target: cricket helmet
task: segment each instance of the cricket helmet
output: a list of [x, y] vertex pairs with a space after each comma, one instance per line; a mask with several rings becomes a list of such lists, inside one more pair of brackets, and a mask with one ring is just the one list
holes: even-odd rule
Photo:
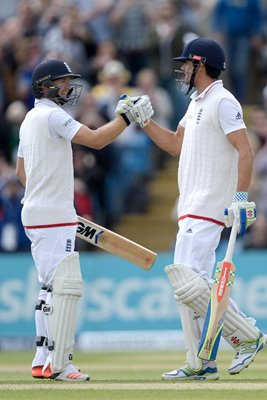
[[221, 71], [225, 71], [226, 67], [225, 59], [225, 55], [223, 50], [219, 43], [212, 39], [204, 37], [200, 37], [192, 40], [186, 45], [181, 56], [174, 58], [174, 60], [180, 62], [184, 62], [188, 60], [195, 61], [203, 62], [211, 67]]
[[33, 71], [32, 78], [32, 90], [33, 96], [37, 99], [44, 97], [54, 101], [55, 102], [60, 105], [63, 105], [67, 103], [74, 105], [76, 104], [80, 96], [82, 85], [78, 84], [70, 84], [70, 90], [66, 96], [59, 96], [58, 93], [60, 88], [54, 85], [53, 81], [61, 78], [68, 77], [72, 79], [80, 78], [82, 76], [79, 74], [74, 74], [69, 66], [66, 62], [60, 60], [52, 59], [48, 59], [50, 60], [45, 60], [38, 64]]

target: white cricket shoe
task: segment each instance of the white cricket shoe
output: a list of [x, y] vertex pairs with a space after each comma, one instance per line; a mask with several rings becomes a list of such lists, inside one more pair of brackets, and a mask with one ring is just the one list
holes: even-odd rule
[[187, 364], [176, 370], [170, 371], [172, 372], [167, 372], [162, 375], [162, 379], [165, 380], [218, 380], [219, 376], [216, 362], [209, 362], [199, 370], [195, 370], [193, 369]]
[[90, 379], [89, 375], [81, 373], [76, 367], [71, 364], [67, 366], [66, 367], [59, 375], [57, 375], [54, 379], [54, 380], [59, 381], [78, 382], [85, 381], [89, 381]]
[[259, 337], [255, 340], [254, 340], [243, 342], [238, 346], [236, 350], [236, 354], [229, 368], [228, 369], [229, 374], [233, 375], [236, 374], [240, 373], [244, 368], [248, 367], [251, 362], [255, 360], [254, 359], [256, 355], [264, 346], [266, 342], [267, 338], [267, 336], [261, 333], [260, 333]]

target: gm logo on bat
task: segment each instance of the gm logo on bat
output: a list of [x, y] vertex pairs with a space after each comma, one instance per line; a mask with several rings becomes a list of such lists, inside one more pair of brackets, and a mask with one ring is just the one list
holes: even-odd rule
[[77, 229], [77, 233], [89, 239], [96, 244], [100, 243], [98, 242], [103, 242], [103, 240], [101, 240], [101, 237], [104, 232], [104, 231], [99, 229], [99, 230], [88, 225], [86, 225], [79, 221]]

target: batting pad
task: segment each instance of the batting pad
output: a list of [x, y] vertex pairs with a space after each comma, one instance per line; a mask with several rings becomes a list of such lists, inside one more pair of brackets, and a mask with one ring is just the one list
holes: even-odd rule
[[48, 317], [49, 348], [51, 351], [51, 363], [53, 373], [61, 372], [66, 366], [72, 362], [72, 358], [74, 343], [78, 302], [82, 294], [83, 283], [80, 269], [79, 254], [75, 252], [71, 255], [63, 260], [58, 267], [53, 281], [52, 300], [52, 304], [51, 313]]
[[[178, 302], [186, 305], [203, 318], [205, 319], [206, 314], [210, 298], [210, 294], [211, 290], [207, 281], [193, 270], [183, 265], [173, 264], [165, 267], [165, 271], [170, 281], [175, 293], [175, 298]], [[230, 304], [229, 304], [226, 312], [222, 335], [227, 342], [234, 348], [238, 347], [240, 343], [258, 338], [260, 333], [259, 329], [250, 322], [250, 320], [237, 310]]]
[[201, 331], [199, 326], [199, 322], [194, 313], [193, 310], [183, 303], [179, 303], [179, 313], [184, 335], [184, 340], [187, 351], [187, 360], [191, 368], [198, 370], [202, 369], [202, 360], [197, 356], [198, 352], [199, 343], [201, 335]]

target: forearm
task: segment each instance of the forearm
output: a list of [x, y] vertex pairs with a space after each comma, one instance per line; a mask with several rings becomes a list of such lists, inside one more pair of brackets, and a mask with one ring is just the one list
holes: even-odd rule
[[123, 131], [127, 126], [123, 118], [119, 116], [112, 121], [102, 126], [95, 130], [92, 130], [85, 126], [82, 126], [74, 137], [72, 141], [75, 143], [83, 145], [89, 147], [97, 149], [101, 149], [106, 146], [113, 142]]
[[246, 151], [248, 152], [239, 154], [238, 167], [238, 174], [237, 191], [240, 192], [248, 192], [251, 179], [252, 175], [253, 165], [253, 155], [252, 151]]
[[148, 126], [144, 129], [146, 133], [156, 145], [165, 151], [172, 155], [176, 155], [180, 153], [182, 142], [182, 135], [180, 135], [178, 131], [174, 132], [157, 124], [155, 121], [151, 120]]
[[24, 165], [24, 159], [20, 157], [17, 158], [16, 170], [16, 174], [19, 180], [23, 187], [27, 186], [26, 185], [26, 175]]
[[234, 132], [230, 133], [227, 137], [230, 142], [235, 148], [238, 152], [238, 173], [237, 190], [235, 191], [242, 192], [248, 192], [252, 174], [254, 157], [252, 148], [251, 147], [246, 129], [241, 129]]

